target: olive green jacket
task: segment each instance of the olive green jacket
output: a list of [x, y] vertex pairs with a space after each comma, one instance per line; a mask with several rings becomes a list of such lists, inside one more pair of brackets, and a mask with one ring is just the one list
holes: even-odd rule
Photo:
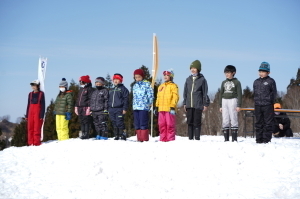
[[222, 107], [222, 98], [227, 99], [231, 99], [236, 98], [238, 99], [237, 103], [237, 107], [241, 107], [242, 103], [242, 90], [240, 81], [236, 78], [232, 78], [234, 79], [227, 79], [222, 82], [220, 90], [220, 97], [219, 102], [220, 107]]
[[63, 94], [59, 94], [56, 99], [55, 102], [55, 106], [54, 110], [57, 116], [58, 115], [65, 115], [66, 112], [70, 112], [70, 114], [73, 110], [74, 105], [73, 98], [73, 92], [71, 91], [67, 91], [67, 92]]

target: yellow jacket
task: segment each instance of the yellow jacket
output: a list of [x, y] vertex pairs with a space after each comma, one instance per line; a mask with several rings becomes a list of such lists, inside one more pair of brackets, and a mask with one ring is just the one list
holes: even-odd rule
[[164, 111], [169, 112], [171, 107], [176, 108], [177, 104], [179, 100], [178, 90], [178, 86], [174, 83], [171, 80], [160, 85], [158, 88], [156, 103], [156, 107], [158, 107], [158, 111]]

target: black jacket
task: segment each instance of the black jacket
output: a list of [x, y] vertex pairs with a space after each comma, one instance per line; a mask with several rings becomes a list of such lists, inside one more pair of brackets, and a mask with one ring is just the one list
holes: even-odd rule
[[90, 104], [91, 111], [95, 112], [100, 111], [108, 110], [108, 106], [109, 92], [107, 88], [103, 87], [99, 88], [101, 89], [96, 89], [92, 94]]
[[76, 103], [76, 107], [90, 107], [90, 102], [92, 94], [94, 91], [94, 89], [90, 86], [92, 85], [87, 85], [83, 88], [80, 88], [79, 92], [78, 93], [78, 97]]
[[109, 108], [123, 108], [123, 110], [127, 110], [128, 108], [128, 104], [129, 92], [127, 88], [122, 84], [117, 84], [111, 91], [110, 89], [109, 96]]
[[187, 108], [203, 109], [203, 106], [209, 106], [210, 102], [208, 97], [207, 95], [208, 91], [208, 87], [207, 82], [203, 75], [200, 72], [196, 77], [194, 81], [192, 75], [187, 78], [184, 86], [183, 101], [183, 105], [186, 105], [186, 109]]
[[279, 116], [282, 116], [280, 117], [275, 117], [279, 115], [276, 115], [275, 113], [274, 124], [275, 126], [279, 126], [279, 124], [282, 124], [283, 126], [283, 131], [284, 131], [290, 128], [290, 120], [287, 115], [286, 113], [280, 112]]
[[277, 95], [277, 91], [276, 84], [275, 80], [268, 76], [264, 78], [259, 78], [255, 80], [253, 85], [254, 99], [255, 105], [260, 106], [273, 105], [275, 101]]

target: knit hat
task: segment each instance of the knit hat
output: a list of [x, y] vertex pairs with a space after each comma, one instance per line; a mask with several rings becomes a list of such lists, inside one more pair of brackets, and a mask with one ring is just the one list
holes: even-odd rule
[[224, 70], [224, 74], [226, 72], [232, 72], [230, 73], [236, 72], [236, 70], [235, 66], [231, 65], [227, 65]]
[[102, 77], [97, 77], [95, 81], [95, 83], [99, 82], [104, 85], [105, 85], [105, 79]]
[[121, 74], [117, 73], [116, 72], [113, 76], [113, 80], [115, 79], [119, 79], [122, 83], [123, 81], [123, 76]]
[[274, 105], [274, 109], [281, 109], [282, 108], [280, 103], [275, 103]]
[[79, 80], [80, 81], [87, 83], [91, 83], [90, 77], [87, 75], [85, 76], [81, 76]]
[[35, 80], [30, 83], [31, 86], [36, 85], [40, 85], [40, 81], [39, 80]]
[[196, 68], [200, 73], [201, 69], [201, 62], [198, 60], [196, 60], [192, 62], [190, 66], [190, 70], [192, 68]]
[[139, 75], [143, 77], [144, 79], [144, 71], [141, 69], [137, 69], [134, 71], [134, 75]]
[[164, 77], [166, 75], [167, 75], [173, 78], [174, 78], [174, 74], [173, 69], [169, 69], [163, 72]]
[[66, 87], [67, 88], [68, 87], [68, 83], [65, 78], [62, 78], [62, 80], [59, 85], [59, 87]]
[[259, 71], [263, 71], [270, 72], [270, 64], [267, 62], [262, 62], [259, 68]]

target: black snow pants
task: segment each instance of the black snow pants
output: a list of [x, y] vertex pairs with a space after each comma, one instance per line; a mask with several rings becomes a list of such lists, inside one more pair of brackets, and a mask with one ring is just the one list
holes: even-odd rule
[[255, 108], [255, 114], [256, 120], [255, 124], [256, 134], [256, 142], [259, 143], [267, 143], [271, 141], [273, 131], [274, 117], [274, 109], [273, 105], [259, 106], [256, 105]]

